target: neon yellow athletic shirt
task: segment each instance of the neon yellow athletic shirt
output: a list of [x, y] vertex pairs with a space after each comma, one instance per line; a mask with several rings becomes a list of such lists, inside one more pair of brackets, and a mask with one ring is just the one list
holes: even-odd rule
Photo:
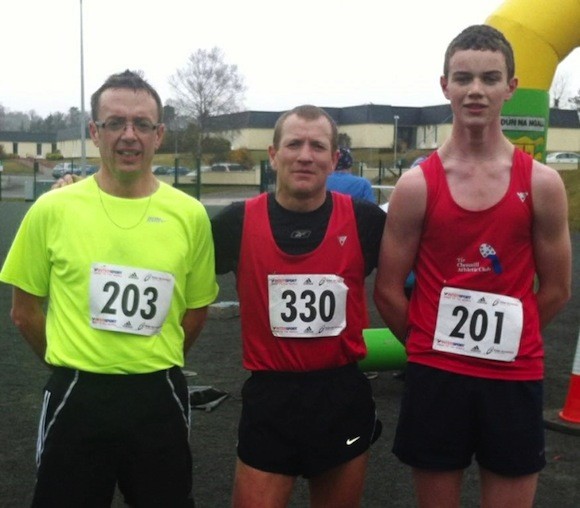
[[[175, 366], [183, 366], [183, 332], [180, 323], [186, 309], [204, 307], [213, 302], [218, 292], [214, 269], [214, 253], [209, 220], [203, 204], [162, 182], [151, 198], [121, 199], [99, 192], [96, 181], [91, 177], [76, 184], [44, 194], [32, 206], [23, 220], [0, 274], [0, 280], [39, 297], [48, 297], [47, 320], [47, 345], [46, 360], [49, 364], [100, 373], [146, 373]], [[94, 262], [169, 273], [175, 277], [175, 283], [168, 313], [159, 333], [149, 336], [93, 328], [90, 324], [89, 290], [91, 266]]]

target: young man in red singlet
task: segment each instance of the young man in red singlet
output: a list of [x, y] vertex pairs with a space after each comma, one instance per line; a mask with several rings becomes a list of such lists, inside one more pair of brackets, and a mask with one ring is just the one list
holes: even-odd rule
[[[453, 110], [453, 133], [430, 158], [402, 176], [392, 194], [376, 280], [375, 300], [384, 321], [406, 345], [408, 360], [406, 383], [393, 452], [412, 468], [419, 507], [459, 507], [463, 472], [474, 456], [479, 466], [481, 485], [481, 507], [532, 507], [539, 473], [545, 464], [542, 408], [543, 348], [540, 330], [563, 308], [571, 293], [571, 253], [565, 189], [558, 173], [513, 146], [502, 132], [500, 118], [503, 103], [511, 98], [517, 86], [511, 45], [500, 32], [490, 26], [479, 25], [467, 28], [453, 40], [446, 51], [441, 87]], [[412, 268], [416, 273], [416, 282], [410, 304], [404, 294], [404, 281]]]

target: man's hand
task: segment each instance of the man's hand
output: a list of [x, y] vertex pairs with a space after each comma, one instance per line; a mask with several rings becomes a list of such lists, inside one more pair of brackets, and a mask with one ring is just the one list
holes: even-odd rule
[[72, 174], [65, 174], [65, 175], [57, 180], [51, 187], [51, 189], [55, 189], [67, 186], [68, 185], [75, 183], [81, 180], [82, 178], [83, 177]]

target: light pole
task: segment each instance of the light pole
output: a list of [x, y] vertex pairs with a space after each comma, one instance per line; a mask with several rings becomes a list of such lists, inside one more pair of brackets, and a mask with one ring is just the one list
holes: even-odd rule
[[397, 168], [397, 155], [398, 133], [398, 123], [399, 117], [398, 115], [394, 115], [394, 138], [393, 142], [394, 160], [394, 168]]
[[82, 175], [86, 177], [86, 138], [85, 115], [84, 77], [84, 57], [83, 34], [83, 2], [80, 0], [80, 65], [81, 87], [81, 117], [80, 121], [81, 135], [81, 167]]

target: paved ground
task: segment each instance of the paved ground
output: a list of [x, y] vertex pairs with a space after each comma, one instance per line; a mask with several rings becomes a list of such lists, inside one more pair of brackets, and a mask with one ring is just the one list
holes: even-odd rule
[[[239, 319], [235, 317], [224, 320], [211, 319], [187, 359], [187, 368], [198, 374], [190, 379], [190, 384], [211, 385], [229, 393], [230, 397], [212, 412], [194, 411], [191, 440], [194, 459], [194, 486], [198, 508], [221, 508], [229, 505], [235, 455], [236, 428], [241, 406], [239, 391], [246, 374], [241, 368], [239, 330]], [[48, 373], [23, 342], [9, 320], [10, 288], [0, 284], [0, 383], [2, 387], [0, 427], [0, 507], [21, 508], [30, 504], [35, 472], [34, 459], [37, 420], [41, 401], [41, 392]], [[414, 505], [409, 471], [390, 452], [402, 386], [389, 372], [383, 372], [373, 383], [378, 410], [384, 426], [383, 435], [373, 447], [363, 506], [367, 508], [390, 507], [410, 507]], [[567, 308], [546, 331], [546, 409], [560, 409], [564, 403], [577, 344], [580, 319], [580, 234], [574, 234], [574, 296]], [[540, 508], [580, 508], [580, 436], [547, 430], [547, 465], [541, 477], [536, 506]], [[17, 226], [29, 203], [2, 201], [0, 205], [0, 263], [2, 263]], [[467, 471], [463, 507], [477, 507], [477, 472], [473, 467]], [[219, 301], [236, 300], [233, 275], [219, 277], [221, 289]], [[304, 481], [299, 481], [291, 507], [307, 507], [307, 496]], [[373, 309], [371, 316], [372, 326], [381, 327], [381, 321]], [[123, 506], [117, 499], [115, 506]]]

